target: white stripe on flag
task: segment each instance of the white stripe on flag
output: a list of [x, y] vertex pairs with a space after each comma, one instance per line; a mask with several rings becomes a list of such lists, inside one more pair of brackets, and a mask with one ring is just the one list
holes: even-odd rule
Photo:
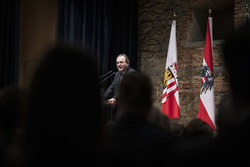
[[162, 103], [165, 103], [167, 98], [166, 99], [166, 95], [162, 100]]
[[167, 90], [167, 94], [168, 94], [172, 91], [176, 89], [177, 85], [175, 83], [175, 85], [171, 87]]

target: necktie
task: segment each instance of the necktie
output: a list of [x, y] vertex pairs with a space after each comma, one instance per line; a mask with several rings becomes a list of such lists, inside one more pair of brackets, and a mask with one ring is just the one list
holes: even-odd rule
[[120, 78], [120, 83], [122, 79], [123, 79], [124, 75], [125, 74], [121, 73]]

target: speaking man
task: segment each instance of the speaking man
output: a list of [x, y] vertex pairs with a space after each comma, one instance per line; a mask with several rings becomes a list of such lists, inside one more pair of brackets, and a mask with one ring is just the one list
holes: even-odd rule
[[118, 90], [118, 86], [120, 82], [124, 76], [125, 75], [136, 71], [133, 68], [129, 67], [129, 59], [127, 55], [125, 54], [121, 54], [117, 56], [116, 60], [116, 64], [118, 71], [119, 72], [116, 72], [114, 79], [112, 83], [106, 91], [105, 90], [104, 96], [104, 100], [107, 100], [107, 103], [112, 105], [115, 106], [117, 102]]

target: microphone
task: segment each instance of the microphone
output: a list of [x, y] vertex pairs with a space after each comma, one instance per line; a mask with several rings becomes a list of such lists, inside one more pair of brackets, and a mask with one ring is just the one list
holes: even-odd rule
[[[99, 81], [99, 85], [100, 87], [103, 83], [117, 73], [115, 72], [111, 72], [111, 74], [109, 75], [100, 82]], [[105, 74], [105, 76], [106, 76], [106, 75]]]
[[99, 77], [99, 81], [100, 80], [106, 76], [112, 73], [112, 71], [110, 71], [106, 73]]

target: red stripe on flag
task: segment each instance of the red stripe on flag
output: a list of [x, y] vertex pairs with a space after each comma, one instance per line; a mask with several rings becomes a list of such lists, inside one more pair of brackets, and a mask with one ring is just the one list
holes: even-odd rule
[[[167, 91], [162, 95], [166, 95], [175, 90], [177, 89], [175, 89], [173, 90], [168, 93], [167, 92], [170, 88], [176, 85], [176, 81], [175, 81], [171, 82], [171, 83], [167, 85]], [[177, 88], [178, 88], [178, 87], [177, 86]]]
[[204, 54], [204, 58], [211, 72], [213, 73], [213, 62], [212, 53], [212, 49], [211, 34], [210, 27], [209, 18], [207, 23], [206, 38], [205, 43]]
[[177, 103], [176, 99], [174, 95], [173, 95], [169, 97], [168, 97], [165, 103], [162, 104], [162, 112], [167, 115], [170, 119], [175, 118], [180, 118], [180, 112], [179, 105]]
[[167, 93], [167, 91], [162, 95], [162, 99], [164, 99], [166, 96], [167, 98], [175, 93], [178, 89], [178, 87], [176, 87], [176, 88]]
[[202, 100], [200, 100], [199, 105], [199, 109], [198, 118], [205, 122], [209, 124], [214, 131], [215, 129], [215, 127], [208, 114], [205, 107], [204, 106]]
[[168, 89], [173, 86], [176, 85], [176, 81], [173, 81], [173, 82], [167, 85], [167, 89]]
[[162, 101], [165, 97], [168, 98], [166, 96], [168, 95], [166, 93], [162, 95]]
[[175, 89], [167, 93], [167, 97], [168, 97], [175, 93], [178, 89], [178, 87], [175, 88]]

